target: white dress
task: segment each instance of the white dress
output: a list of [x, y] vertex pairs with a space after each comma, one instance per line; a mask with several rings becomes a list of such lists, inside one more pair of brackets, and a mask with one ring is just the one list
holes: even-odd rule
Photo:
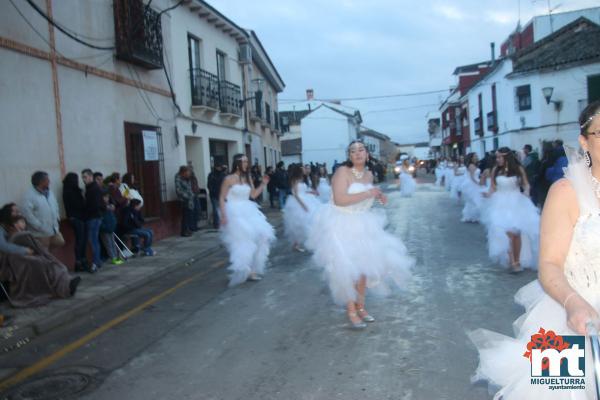
[[499, 175], [496, 179], [496, 190], [492, 195], [486, 205], [485, 211], [481, 219], [487, 227], [488, 247], [489, 255], [492, 260], [503, 265], [508, 265], [509, 261], [508, 253], [510, 242], [507, 233], [521, 233], [522, 245], [520, 257], [520, 262], [523, 267], [537, 269], [537, 254], [539, 239], [539, 229], [540, 219], [538, 210], [528, 197], [521, 193], [517, 176], [508, 177]]
[[444, 171], [444, 185], [446, 190], [449, 191], [451, 190], [451, 186], [452, 182], [455, 177], [454, 172], [454, 164], [452, 163], [447, 163], [445, 168]]
[[246, 281], [250, 273], [263, 274], [270, 249], [271, 242], [275, 239], [273, 227], [268, 222], [264, 214], [260, 211], [256, 202], [249, 200], [251, 188], [248, 184], [235, 184], [229, 190], [225, 205], [227, 223], [221, 226], [221, 238], [230, 255], [230, 263], [229, 267], [230, 275], [230, 287]]
[[450, 186], [451, 198], [456, 200], [460, 199], [459, 193], [462, 193], [462, 188], [465, 181], [467, 170], [465, 166], [461, 166], [456, 169], [455, 174], [451, 182]]
[[[543, 386], [530, 384], [531, 366], [529, 359], [523, 356], [532, 335], [538, 333], [540, 327], [553, 331], [558, 335], [578, 335], [567, 326], [566, 313], [563, 306], [546, 294], [537, 280], [521, 288], [515, 296], [515, 301], [525, 307], [526, 313], [514, 322], [515, 338], [482, 329], [470, 332], [469, 336], [479, 351], [480, 363], [473, 380], [486, 380], [499, 390], [494, 399], [512, 400], [521, 399], [557, 399], [572, 400], [595, 399], [594, 371], [592, 366], [591, 343], [586, 339], [586, 366], [585, 370], [586, 390], [560, 390], [552, 391]], [[576, 191], [580, 211], [564, 266], [564, 272], [570, 285], [591, 305], [600, 312], [600, 226], [600, 208], [599, 203], [592, 190], [591, 175], [579, 157], [569, 159], [569, 166], [565, 175]]]
[[[308, 242], [308, 247], [315, 252], [313, 257], [316, 264], [323, 268], [334, 301], [341, 305], [351, 301], [357, 301], [357, 295], [354, 285], [362, 276], [366, 276], [368, 288], [377, 294], [386, 295], [391, 288], [390, 283], [401, 287], [410, 278], [410, 269], [414, 264], [414, 259], [407, 254], [407, 250], [401, 239], [383, 230], [387, 224], [384, 210], [370, 210], [375, 199], [371, 198], [346, 207], [336, 206], [331, 202], [323, 206], [317, 211]], [[373, 185], [354, 182], [348, 189], [349, 194], [361, 193], [370, 190]]]
[[326, 178], [322, 177], [319, 180], [319, 184], [317, 190], [319, 194], [319, 199], [324, 203], [330, 202], [329, 201], [331, 197], [331, 187], [328, 182]]
[[[462, 222], [478, 222], [480, 218], [480, 214], [484, 200], [483, 193], [487, 191], [486, 187], [478, 184], [471, 179], [470, 173], [467, 171], [464, 182], [462, 186], [462, 191], [465, 202], [462, 212]], [[473, 178], [478, 182], [480, 177], [480, 169], [476, 168], [473, 174]]]
[[399, 176], [400, 182], [400, 192], [403, 197], [411, 197], [414, 192], [415, 192], [416, 188], [416, 182], [412, 175], [402, 166], [400, 177]]
[[309, 211], [305, 211], [297, 200], [293, 195], [289, 195], [283, 210], [284, 231], [285, 235], [291, 243], [300, 244], [304, 244], [308, 236], [308, 231], [311, 225], [315, 211], [322, 205], [316, 196], [308, 192], [308, 186], [303, 182], [298, 182], [296, 185], [297, 194]]
[[442, 179], [444, 176], [444, 168], [441, 164], [441, 163], [437, 165], [435, 169], [435, 175], [436, 179], [435, 184], [436, 186], [440, 186], [442, 183]]

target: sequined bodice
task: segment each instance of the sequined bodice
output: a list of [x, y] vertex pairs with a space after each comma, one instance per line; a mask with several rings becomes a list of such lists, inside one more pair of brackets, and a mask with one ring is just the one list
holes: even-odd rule
[[600, 298], [600, 245], [600, 213], [596, 212], [580, 216], [574, 228], [571, 244], [565, 261], [564, 272], [571, 286], [581, 294], [585, 298], [593, 304]]
[[227, 197], [227, 202], [236, 201], [240, 201], [249, 200], [251, 189], [250, 185], [244, 184], [236, 184], [230, 187]]
[[515, 176], [508, 177], [504, 176], [496, 176], [496, 191], [500, 192], [503, 191], [520, 191], [517, 177]]
[[[374, 198], [369, 198], [362, 201], [351, 205], [342, 207], [338, 206], [339, 209], [350, 212], [363, 212], [369, 210], [372, 206], [374, 202]], [[365, 192], [374, 187], [372, 184], [367, 184], [355, 182], [349, 186], [348, 190], [348, 194], [355, 194]]]

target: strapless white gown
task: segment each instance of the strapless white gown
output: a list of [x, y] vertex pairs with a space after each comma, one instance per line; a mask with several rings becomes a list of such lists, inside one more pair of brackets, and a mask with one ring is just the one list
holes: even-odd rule
[[400, 181], [400, 190], [402, 197], [411, 197], [414, 192], [415, 192], [416, 188], [416, 182], [412, 175], [406, 170], [402, 169], [399, 179]]
[[332, 190], [326, 178], [322, 177], [319, 180], [319, 182], [317, 190], [319, 193], [319, 198], [321, 202], [325, 203], [329, 202], [331, 198], [331, 194]]
[[[385, 231], [386, 221], [385, 213], [381, 210], [372, 210], [373, 198], [345, 207], [336, 206], [331, 202], [321, 207], [316, 214], [307, 245], [314, 253], [313, 258], [316, 264], [323, 268], [333, 299], [337, 304], [344, 305], [350, 301], [357, 301], [355, 284], [362, 276], [366, 276], [368, 289], [372, 292], [383, 295], [387, 294], [392, 286], [403, 286], [410, 277], [410, 270], [415, 260], [407, 254], [407, 249], [400, 239]], [[374, 186], [361, 183], [352, 183], [348, 189], [349, 194], [365, 192]]]
[[251, 190], [250, 186], [245, 184], [236, 184], [230, 188], [225, 205], [227, 223], [221, 227], [221, 238], [230, 255], [230, 287], [246, 281], [251, 273], [263, 274], [270, 249], [271, 242], [275, 239], [273, 227], [268, 222], [265, 216], [259, 209], [257, 203], [249, 199]]
[[452, 199], [456, 200], [460, 199], [459, 193], [462, 193], [462, 188], [465, 181], [467, 169], [463, 166], [458, 167], [454, 176], [450, 185], [450, 194]]
[[[558, 335], [577, 335], [567, 326], [566, 313], [563, 306], [546, 294], [537, 280], [520, 289], [515, 296], [515, 301], [526, 309], [526, 313], [514, 322], [515, 338], [506, 336], [487, 330], [479, 329], [468, 334], [479, 351], [480, 363], [473, 380], [486, 380], [494, 387], [499, 390], [494, 398], [506, 400], [530, 399], [590, 400], [595, 398], [594, 369], [592, 364], [591, 347], [590, 341], [586, 341], [586, 366], [585, 370], [586, 390], [560, 390], [550, 391], [547, 387], [530, 384], [531, 366], [529, 359], [523, 356], [531, 337], [542, 327], [547, 331], [552, 330]], [[600, 233], [600, 208], [599, 203], [592, 190], [591, 174], [579, 156], [570, 154], [569, 166], [565, 175], [576, 191], [580, 211], [564, 266], [564, 272], [570, 285], [600, 313]]]
[[489, 255], [492, 260], [506, 266], [509, 264], [508, 252], [510, 243], [506, 232], [521, 233], [522, 245], [520, 260], [522, 267], [537, 269], [537, 257], [539, 242], [539, 232], [540, 218], [538, 210], [528, 197], [521, 193], [517, 177], [496, 176], [496, 190], [487, 203], [481, 219], [487, 228], [488, 244]]
[[[465, 202], [462, 212], [462, 222], [478, 222], [480, 219], [480, 215], [484, 200], [483, 193], [489, 190], [484, 186], [480, 185], [472, 180], [468, 171], [467, 170], [462, 187], [463, 198]], [[474, 172], [473, 178], [478, 182], [480, 177], [480, 170], [477, 168]]]
[[308, 186], [303, 182], [296, 183], [298, 196], [309, 210], [305, 211], [293, 195], [289, 195], [283, 210], [284, 233], [288, 240], [292, 243], [303, 245], [306, 241], [308, 237], [308, 232], [312, 223], [314, 215], [317, 210], [322, 204], [316, 196], [308, 192]]

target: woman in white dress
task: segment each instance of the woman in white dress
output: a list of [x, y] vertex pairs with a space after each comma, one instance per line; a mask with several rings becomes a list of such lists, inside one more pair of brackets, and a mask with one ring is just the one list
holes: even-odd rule
[[435, 170], [435, 175], [436, 179], [435, 184], [437, 186], [441, 186], [443, 185], [444, 171], [445, 163], [444, 159], [441, 158], [437, 160], [437, 162]]
[[384, 205], [387, 199], [380, 189], [373, 185], [373, 175], [365, 168], [369, 155], [363, 143], [355, 140], [349, 147], [349, 161], [337, 168], [332, 180], [333, 201], [324, 205], [317, 211], [308, 242], [309, 248], [314, 251], [314, 259], [316, 264], [323, 267], [334, 301], [338, 304], [346, 306], [347, 315], [353, 329], [364, 329], [367, 323], [376, 320], [365, 310], [365, 297], [366, 287], [383, 295], [390, 291], [389, 283], [396, 285], [403, 285], [410, 276], [410, 269], [414, 261], [407, 253], [406, 248], [400, 239], [385, 231], [386, 219], [384, 213], [371, 210], [374, 200], [378, 200]]
[[266, 263], [270, 250], [271, 243], [275, 238], [273, 227], [269, 224], [264, 214], [260, 211], [256, 202], [249, 200], [259, 197], [269, 180], [269, 176], [264, 176], [259, 187], [255, 188], [249, 173], [248, 158], [242, 154], [236, 154], [233, 159], [232, 173], [225, 178], [221, 187], [220, 198], [220, 215], [221, 237], [230, 255], [230, 287], [239, 284], [247, 280], [258, 281], [264, 272]]
[[456, 163], [452, 160], [449, 160], [446, 164], [446, 166], [444, 170], [444, 186], [447, 191], [450, 192], [453, 179], [454, 179], [455, 175], [454, 175]]
[[289, 179], [292, 190], [284, 206], [283, 213], [284, 231], [286, 236], [293, 246], [294, 250], [301, 252], [305, 251], [303, 246], [308, 237], [308, 232], [315, 212], [321, 204], [315, 194], [315, 192], [310, 190], [304, 181], [304, 172], [301, 164], [291, 164], [289, 171]]
[[466, 158], [467, 171], [465, 175], [464, 182], [462, 186], [462, 190], [465, 203], [462, 212], [462, 222], [470, 222], [474, 223], [479, 222], [481, 210], [484, 198], [483, 194], [486, 190], [485, 186], [481, 185], [481, 180], [480, 178], [481, 172], [478, 166], [479, 159], [476, 153], [469, 153]]
[[519, 318], [515, 324], [516, 337], [514, 338], [481, 329], [471, 332], [470, 337], [479, 350], [480, 362], [474, 380], [486, 380], [499, 389], [494, 398], [506, 400], [525, 399], [556, 399], [573, 400], [596, 399], [595, 386], [592, 378], [595, 373], [590, 348], [590, 342], [586, 340], [585, 389], [552, 390], [547, 386], [530, 384], [532, 364], [525, 354], [532, 335], [537, 334], [541, 327], [558, 335], [586, 335], [586, 324], [590, 321], [597, 325], [600, 307], [600, 250], [598, 246], [600, 235], [600, 101], [591, 104], [583, 111], [579, 121], [581, 129], [579, 140], [584, 155], [569, 150], [569, 165], [564, 179], [557, 181], [551, 188], [544, 206], [541, 224], [541, 240], [539, 264], [539, 279], [523, 287], [514, 298], [526, 308], [526, 314]]
[[460, 200], [462, 195], [463, 184], [465, 180], [467, 169], [464, 163], [464, 157], [460, 156], [456, 165], [454, 169], [454, 175], [450, 185], [450, 195], [452, 199], [456, 200]]
[[539, 233], [539, 212], [528, 196], [530, 188], [524, 168], [520, 164], [513, 151], [506, 147], [502, 147], [496, 153], [496, 165], [491, 174], [492, 178], [490, 191], [485, 194], [489, 199], [483, 220], [487, 227], [489, 257], [494, 261], [511, 267], [511, 272], [521, 272], [521, 267], [536, 268]]
[[400, 190], [402, 197], [411, 197], [414, 192], [415, 192], [416, 188], [416, 182], [412, 175], [412, 173], [410, 170], [410, 164], [408, 159], [405, 159], [402, 163], [401, 168], [399, 180], [400, 180]]
[[321, 202], [326, 203], [330, 201], [331, 195], [331, 187], [328, 180], [328, 175], [326, 167], [322, 166], [319, 169], [319, 183], [317, 189], [319, 198]]

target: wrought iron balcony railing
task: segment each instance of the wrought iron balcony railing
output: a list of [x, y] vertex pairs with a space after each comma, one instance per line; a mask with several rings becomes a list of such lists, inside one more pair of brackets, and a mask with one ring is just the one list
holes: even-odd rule
[[116, 43], [116, 52], [118, 58], [136, 65], [149, 69], [159, 69], [163, 67], [163, 46], [162, 29], [160, 15], [155, 11], [149, 7], [145, 6], [141, 0], [114, 0], [114, 12]]
[[240, 105], [241, 105], [241, 90], [239, 86], [227, 81], [219, 81], [220, 89], [220, 109], [223, 113], [232, 114], [236, 115], [241, 116], [242, 112]]
[[191, 69], [191, 82], [192, 104], [194, 106], [203, 106], [215, 109], [215, 110], [219, 109], [220, 101], [220, 87], [217, 75], [211, 73], [201, 69]]

